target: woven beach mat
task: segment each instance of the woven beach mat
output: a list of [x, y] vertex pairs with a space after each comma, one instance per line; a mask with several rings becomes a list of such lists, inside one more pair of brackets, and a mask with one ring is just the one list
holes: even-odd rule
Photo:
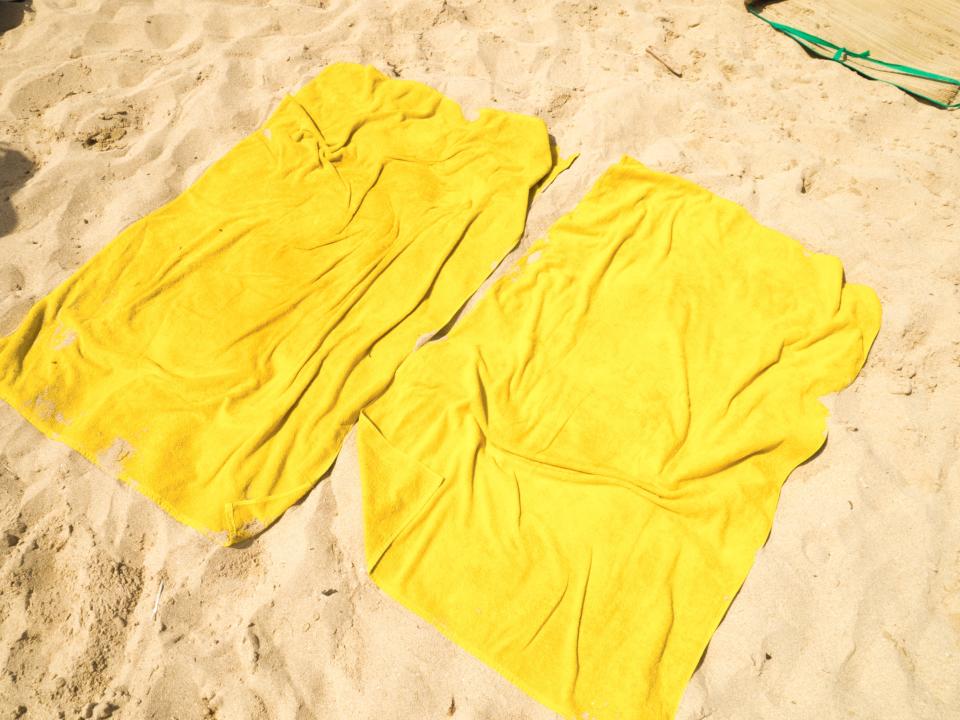
[[774, 2], [746, 2], [749, 11], [792, 38], [816, 55], [839, 62], [867, 77], [889, 83], [941, 107], [960, 108], [960, 0], [783, 0]]

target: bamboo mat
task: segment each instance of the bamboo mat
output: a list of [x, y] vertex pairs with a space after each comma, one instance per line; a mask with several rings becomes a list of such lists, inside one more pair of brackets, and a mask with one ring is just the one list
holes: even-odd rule
[[759, 2], [747, 3], [750, 10], [818, 55], [841, 62], [866, 76], [896, 85], [909, 92], [945, 107], [960, 107], [960, 0], [783, 0], [779, 2]]

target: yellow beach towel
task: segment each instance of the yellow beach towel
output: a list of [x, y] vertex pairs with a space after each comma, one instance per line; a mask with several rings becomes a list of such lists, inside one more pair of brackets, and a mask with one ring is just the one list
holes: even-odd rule
[[845, 285], [841, 263], [833, 257], [807, 253], [798, 243], [753, 221], [743, 209], [683, 180], [651, 171], [626, 158], [607, 171], [576, 209], [559, 221], [513, 273], [504, 276], [446, 338], [427, 345], [404, 362], [391, 389], [362, 414], [358, 440], [363, 484], [367, 566], [377, 585], [543, 703], [568, 717], [612, 720], [671, 719], [687, 680], [769, 533], [781, 485], [790, 471], [824, 444], [827, 412], [817, 397], [841, 389], [855, 378], [878, 331], [881, 311], [877, 298], [867, 286]]
[[263, 529], [308, 491], [332, 463], [344, 437], [361, 409], [388, 386], [398, 365], [423, 335], [440, 329], [520, 238], [532, 189], [552, 171], [554, 160], [545, 125], [536, 118], [486, 110], [469, 123], [455, 103], [421, 83], [389, 79], [368, 66], [332, 65], [292, 97], [287, 97], [262, 128], [239, 143], [178, 198], [127, 228], [84, 267], [36, 305], [13, 334], [0, 341], [0, 395], [40, 429], [111, 470], [187, 524], [232, 542]]

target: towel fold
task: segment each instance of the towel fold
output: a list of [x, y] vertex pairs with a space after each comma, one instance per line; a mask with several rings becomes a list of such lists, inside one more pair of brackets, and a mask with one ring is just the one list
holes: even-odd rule
[[338, 63], [282, 102], [262, 128], [239, 143], [178, 198], [127, 228], [101, 252], [35, 306], [14, 333], [0, 341], [0, 395], [47, 435], [62, 441], [131, 484], [183, 522], [230, 543], [262, 530], [309, 490], [331, 465], [358, 412], [389, 385], [397, 367], [422, 337], [443, 327], [521, 237], [531, 192], [556, 166], [546, 128], [539, 119], [487, 110], [468, 123], [457, 104], [420, 83], [391, 79], [368, 67]]
[[789, 473], [824, 444], [827, 411], [817, 397], [839, 390], [855, 378], [879, 329], [881, 307], [872, 289], [845, 283], [841, 263], [834, 257], [808, 253], [795, 241], [756, 223], [742, 208], [682, 179], [660, 174], [627, 157], [607, 171], [575, 210], [560, 220], [512, 273], [503, 277], [448, 336], [421, 349], [403, 364], [391, 389], [362, 414], [359, 433], [367, 568], [378, 586], [539, 700], [567, 717], [627, 720], [672, 718], [686, 683], [770, 531], [780, 488]]

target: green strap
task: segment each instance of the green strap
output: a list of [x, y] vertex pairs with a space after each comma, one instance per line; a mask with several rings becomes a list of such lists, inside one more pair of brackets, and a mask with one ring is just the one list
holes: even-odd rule
[[[887, 62], [870, 57], [870, 50], [859, 53], [853, 52], [814, 35], [781, 23], [776, 22], [765, 17], [752, 7], [748, 6], [749, 12], [801, 44], [808, 43], [818, 47], [834, 50], [833, 56], [828, 58], [854, 70], [859, 70], [856, 66], [851, 65], [846, 62], [848, 57], [860, 59], [891, 70], [912, 76], [953, 85], [960, 87], [960, 80], [900, 64]], [[891, 81], [880, 78], [872, 78], [892, 85], [941, 107], [950, 109], [960, 107], [960, 102], [954, 103], [947, 103], [925, 95]]]

